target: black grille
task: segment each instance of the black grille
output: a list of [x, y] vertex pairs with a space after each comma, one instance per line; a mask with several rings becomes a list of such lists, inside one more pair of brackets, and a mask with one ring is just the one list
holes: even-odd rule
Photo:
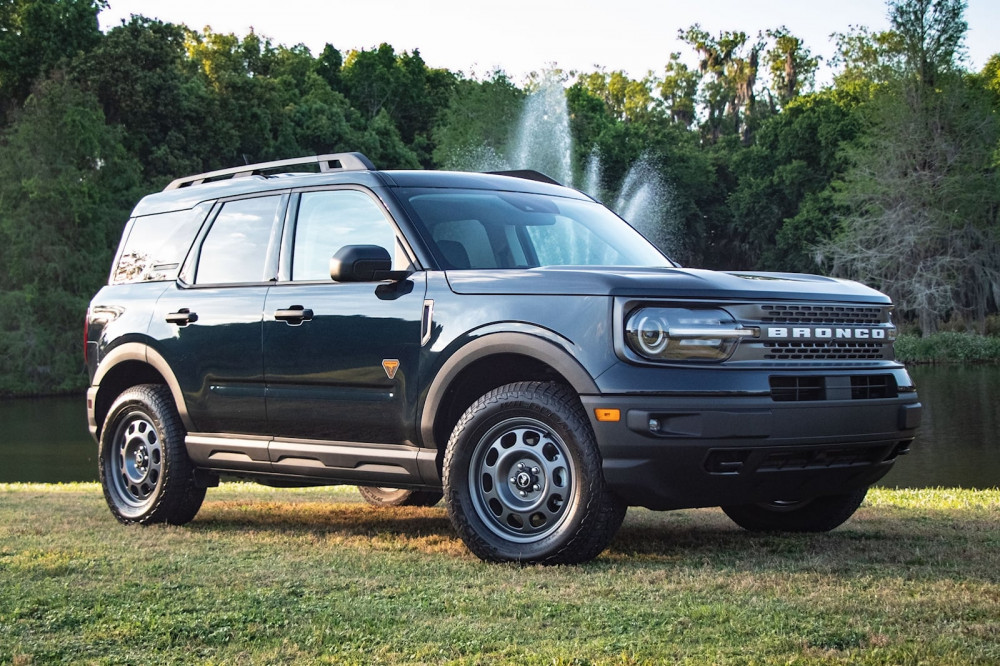
[[881, 342], [841, 341], [774, 341], [762, 343], [765, 351], [763, 358], [769, 360], [876, 360], [884, 358], [884, 352], [885, 344]]
[[795, 305], [773, 304], [760, 306], [763, 313], [761, 321], [767, 323], [809, 324], [846, 325], [876, 324], [881, 322], [883, 308], [877, 307], [829, 305]]
[[860, 375], [851, 377], [851, 396], [853, 400], [859, 400], [889, 398], [897, 397], [898, 391], [895, 379], [892, 375]]
[[825, 399], [825, 389], [824, 376], [773, 376], [770, 380], [770, 384], [772, 399], [779, 402], [792, 401], [792, 402], [821, 400]]
[[887, 451], [884, 445], [861, 447], [827, 448], [819, 450], [794, 450], [771, 453], [760, 464], [757, 471], [781, 471], [815, 469], [869, 465], [880, 462], [886, 457]]
[[894, 376], [890, 374], [879, 375], [825, 376], [812, 375], [796, 376], [770, 376], [769, 381], [772, 399], [776, 402], [793, 402], [831, 400], [867, 400], [897, 397], [898, 391]]
[[910, 440], [899, 442], [888, 442], [857, 446], [834, 445], [803, 448], [797, 447], [757, 452], [749, 449], [715, 449], [706, 457], [705, 470], [714, 475], [734, 475], [741, 474], [795, 472], [818, 469], [863, 467], [894, 460], [897, 456], [908, 452]]

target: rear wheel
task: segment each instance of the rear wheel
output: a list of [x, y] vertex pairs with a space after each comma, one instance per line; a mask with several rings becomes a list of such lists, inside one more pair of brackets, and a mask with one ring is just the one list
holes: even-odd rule
[[205, 495], [205, 488], [196, 487], [191, 463], [186, 452], [184, 440], [185, 432], [168, 388], [160, 385], [139, 385], [126, 390], [112, 404], [101, 435], [99, 450], [99, 471], [106, 501], [114, 516], [122, 523], [160, 523], [183, 524], [193, 519], [200, 507]]
[[822, 532], [829, 531], [841, 525], [853, 515], [863, 502], [868, 489], [863, 488], [848, 493], [796, 501], [776, 501], [754, 504], [722, 506], [723, 511], [737, 524], [750, 531], [775, 532]]
[[445, 499], [452, 522], [470, 550], [484, 560], [535, 563], [578, 563], [594, 558], [607, 546], [622, 522], [627, 506], [606, 488], [595, 438], [577, 397], [569, 387], [553, 383], [528, 382], [502, 386], [481, 397], [463, 415], [456, 426], [447, 447], [444, 462]]
[[442, 498], [442, 492], [381, 487], [358, 486], [358, 490], [364, 500], [374, 506], [409, 506], [430, 507], [436, 505]]

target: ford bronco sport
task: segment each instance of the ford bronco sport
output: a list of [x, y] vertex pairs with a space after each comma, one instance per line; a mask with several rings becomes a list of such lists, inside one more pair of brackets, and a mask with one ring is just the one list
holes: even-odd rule
[[138, 202], [124, 230], [108, 283], [93, 299], [87, 315], [85, 354], [91, 380], [87, 400], [90, 431], [99, 443], [100, 476], [109, 508], [122, 523], [188, 523], [222, 474], [279, 486], [353, 484], [373, 503], [431, 505], [444, 497], [453, 525], [472, 552], [486, 560], [554, 563], [581, 562], [597, 556], [612, 539], [630, 505], [660, 510], [717, 505], [748, 530], [825, 531], [845, 522], [913, 439], [922, 411], [913, 383], [893, 354], [894, 326], [889, 298], [858, 283], [817, 276], [681, 269], [606, 207], [533, 171], [489, 174], [378, 170], [360, 153], [347, 153], [245, 166], [183, 178]]

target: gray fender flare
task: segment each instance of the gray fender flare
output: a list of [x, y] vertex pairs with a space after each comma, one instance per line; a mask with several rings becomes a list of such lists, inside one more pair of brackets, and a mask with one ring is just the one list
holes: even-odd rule
[[593, 378], [567, 349], [548, 339], [522, 332], [496, 332], [479, 337], [460, 348], [442, 365], [430, 385], [420, 413], [420, 436], [423, 447], [437, 449], [438, 445], [433, 432], [435, 419], [449, 387], [465, 368], [481, 359], [498, 354], [514, 354], [532, 358], [548, 365], [561, 375], [579, 395], [596, 394], [600, 392]]
[[106, 375], [114, 368], [123, 362], [130, 361], [138, 361], [150, 366], [162, 376], [171, 392], [175, 404], [186, 430], [191, 431], [193, 427], [188, 414], [182, 392], [175, 376], [166, 360], [154, 349], [141, 342], [129, 342], [120, 345], [109, 351], [102, 359], [97, 369], [92, 385], [99, 386]]

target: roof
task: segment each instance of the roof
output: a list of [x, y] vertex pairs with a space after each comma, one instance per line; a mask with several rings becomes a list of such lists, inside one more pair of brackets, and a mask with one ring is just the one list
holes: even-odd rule
[[[134, 217], [188, 209], [207, 201], [256, 193], [279, 192], [296, 188], [354, 184], [370, 188], [387, 187], [412, 187], [498, 190], [545, 194], [589, 200], [587, 196], [572, 189], [536, 180], [528, 174], [506, 175], [464, 172], [434, 171], [380, 171], [363, 168], [371, 164], [362, 154], [348, 153], [295, 159], [251, 165], [191, 176], [175, 180], [163, 191], [148, 195], [138, 203], [132, 213]], [[288, 172], [281, 169], [304, 164], [318, 164], [341, 163], [341, 158], [356, 155], [361, 159], [342, 159], [349, 167], [327, 167], [319, 173]], [[279, 173], [267, 173], [277, 169]]]

